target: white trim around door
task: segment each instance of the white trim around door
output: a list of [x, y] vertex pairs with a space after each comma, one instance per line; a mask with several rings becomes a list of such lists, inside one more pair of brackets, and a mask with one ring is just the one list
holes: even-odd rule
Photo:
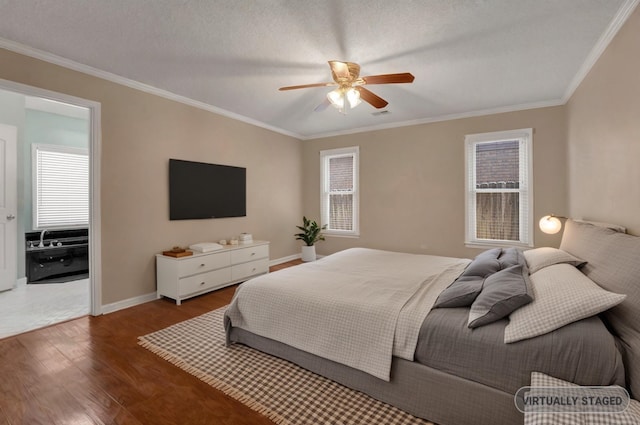
[[89, 247], [89, 270], [91, 294], [91, 300], [90, 313], [95, 316], [102, 314], [101, 249], [101, 223], [100, 190], [101, 138], [101, 104], [97, 102], [22, 84], [11, 81], [0, 79], [0, 89], [11, 91], [28, 96], [38, 97], [79, 106], [90, 110], [90, 139], [89, 144], [90, 166], [90, 204]]

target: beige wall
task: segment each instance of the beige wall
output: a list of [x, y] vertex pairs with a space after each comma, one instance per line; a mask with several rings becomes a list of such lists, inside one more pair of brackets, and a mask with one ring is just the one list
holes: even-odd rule
[[[319, 254], [327, 254], [355, 245], [409, 252], [471, 257], [479, 251], [464, 247], [464, 138], [466, 134], [533, 127], [534, 131], [534, 221], [549, 213], [616, 222], [640, 235], [640, 167], [636, 164], [640, 154], [640, 65], [636, 42], [640, 35], [640, 10], [636, 10], [565, 107], [544, 108], [312, 140], [305, 142], [8, 51], [0, 50], [0, 78], [101, 102], [102, 106], [102, 171], [103, 303], [110, 303], [155, 291], [154, 253], [171, 246], [224, 238], [249, 230], [257, 238], [272, 240], [271, 259], [299, 253], [299, 245], [291, 235], [302, 214], [319, 219], [319, 150], [360, 145], [361, 213], [361, 235], [358, 239], [330, 237], [317, 245]], [[168, 217], [167, 158], [178, 158], [248, 167], [248, 214], [247, 218], [169, 222]], [[560, 237], [543, 235], [535, 225], [535, 246], [557, 245]]]
[[361, 236], [357, 238], [328, 237], [317, 245], [317, 251], [323, 255], [354, 246], [361, 246], [407, 252], [468, 257], [476, 255], [479, 250], [464, 247], [465, 162], [464, 138], [467, 134], [526, 128], [534, 128], [533, 152], [535, 244], [539, 246], [559, 244], [559, 236], [544, 235], [537, 229], [537, 219], [548, 213], [564, 214], [566, 210], [566, 135], [564, 107], [547, 108], [500, 114], [306, 141], [303, 146], [303, 163], [305, 170], [304, 193], [304, 211], [307, 216], [318, 218], [320, 213], [319, 150], [356, 145], [360, 147], [360, 210]]
[[640, 235], [640, 51], [639, 47], [640, 33], [640, 8], [637, 8], [613, 40], [567, 104], [569, 163], [569, 210], [572, 216], [617, 223], [626, 226], [630, 233]]
[[[155, 253], [174, 246], [231, 237], [242, 232], [251, 232], [255, 239], [271, 240], [271, 258], [275, 259], [299, 253], [299, 248], [292, 235], [302, 214], [302, 189], [301, 144], [299, 140], [81, 73], [0, 49], [0, 78], [100, 102], [102, 109], [102, 156], [101, 169], [103, 303], [107, 304], [155, 292]], [[247, 167], [247, 217], [211, 220], [169, 221], [168, 216], [168, 158], [175, 158]]]

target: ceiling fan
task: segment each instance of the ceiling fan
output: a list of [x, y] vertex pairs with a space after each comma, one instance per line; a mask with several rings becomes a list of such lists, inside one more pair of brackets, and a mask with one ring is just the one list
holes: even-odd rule
[[338, 61], [333, 60], [328, 62], [332, 72], [333, 82], [328, 82], [293, 86], [281, 87], [280, 91], [317, 87], [339, 86], [336, 89], [328, 93], [324, 102], [314, 109], [318, 111], [324, 110], [327, 106], [332, 105], [340, 111], [344, 113], [361, 103], [361, 99], [378, 109], [383, 108], [388, 105], [388, 102], [364, 87], [364, 85], [375, 84], [412, 83], [415, 77], [410, 73], [404, 73], [377, 75], [363, 77], [359, 77], [360, 67], [357, 63]]

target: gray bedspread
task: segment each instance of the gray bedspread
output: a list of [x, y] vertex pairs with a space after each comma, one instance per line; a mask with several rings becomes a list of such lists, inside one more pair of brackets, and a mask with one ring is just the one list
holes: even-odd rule
[[467, 328], [469, 308], [432, 309], [422, 324], [414, 360], [427, 366], [510, 393], [515, 393], [517, 389], [529, 383], [531, 372], [536, 371], [582, 385], [606, 385], [615, 384], [624, 386], [625, 378], [621, 354], [617, 348], [615, 340], [597, 315], [571, 324], [544, 335], [511, 344], [504, 344], [504, 328], [509, 321], [505, 319], [474, 329]]

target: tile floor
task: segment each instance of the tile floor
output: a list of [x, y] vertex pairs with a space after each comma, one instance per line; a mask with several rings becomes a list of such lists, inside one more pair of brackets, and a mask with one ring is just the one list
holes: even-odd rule
[[20, 284], [12, 290], [0, 292], [0, 339], [6, 337], [86, 315], [90, 313], [90, 295], [89, 278], [63, 283], [35, 284]]

